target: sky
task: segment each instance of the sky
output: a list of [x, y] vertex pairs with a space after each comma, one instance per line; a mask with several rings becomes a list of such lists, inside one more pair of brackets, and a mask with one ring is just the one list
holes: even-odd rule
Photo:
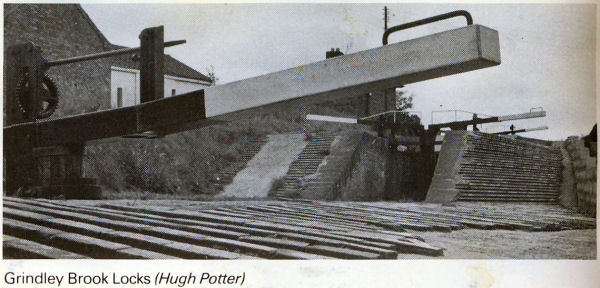
[[[596, 120], [596, 7], [590, 4], [386, 4], [390, 10], [389, 27], [459, 9], [469, 10], [476, 23], [499, 31], [502, 65], [407, 85], [401, 90], [413, 96], [414, 110], [419, 112], [425, 124], [455, 120], [454, 112], [434, 112], [441, 110], [461, 110], [496, 116], [527, 112], [532, 108], [541, 107], [547, 112], [547, 117], [487, 125], [486, 129], [506, 130], [513, 123], [517, 129], [549, 125], [549, 130], [526, 133], [522, 136], [554, 140], [564, 139], [568, 136], [588, 134]], [[83, 8], [110, 42], [130, 47], [139, 46], [138, 34], [146, 27], [165, 25], [165, 41], [187, 39], [187, 44], [165, 49], [166, 53], [205, 74], [211, 66], [222, 84], [323, 60], [328, 49], [338, 47], [346, 54], [379, 47], [383, 31], [383, 4], [127, 4], [83, 4]], [[393, 34], [389, 43], [397, 42], [463, 26], [465, 22], [464, 18], [457, 18]], [[459, 112], [455, 115], [460, 121], [471, 114]]]

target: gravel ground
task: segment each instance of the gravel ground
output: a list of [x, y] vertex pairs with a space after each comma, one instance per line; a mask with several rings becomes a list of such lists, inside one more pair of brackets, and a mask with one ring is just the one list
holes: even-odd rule
[[415, 233], [424, 238], [427, 244], [445, 248], [444, 256], [435, 258], [411, 254], [399, 254], [398, 259], [513, 259], [596, 259], [596, 229], [578, 230], [569, 230], [554, 232], [534, 232], [520, 231], [464, 229], [450, 232], [421, 232]]

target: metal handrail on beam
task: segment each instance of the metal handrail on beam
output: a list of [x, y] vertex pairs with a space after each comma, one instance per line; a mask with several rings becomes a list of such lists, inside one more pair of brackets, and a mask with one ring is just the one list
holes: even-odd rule
[[455, 17], [465, 16], [466, 20], [468, 25], [472, 25], [473, 21], [472, 17], [468, 11], [464, 10], [458, 10], [447, 13], [415, 21], [395, 26], [389, 28], [384, 32], [382, 41], [384, 46], [388, 44], [388, 38], [390, 34], [399, 31], [439, 21]]

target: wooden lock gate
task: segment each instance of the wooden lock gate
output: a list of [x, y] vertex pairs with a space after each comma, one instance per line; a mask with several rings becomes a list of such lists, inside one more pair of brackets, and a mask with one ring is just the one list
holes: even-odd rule
[[[151, 132], [155, 135], [164, 135], [202, 127], [253, 115], [302, 106], [307, 104], [354, 96], [397, 87], [412, 83], [493, 66], [500, 64], [498, 31], [479, 25], [467, 26], [347, 55], [340, 56], [260, 76], [170, 97], [163, 99], [163, 63], [164, 47], [181, 44], [185, 41], [163, 42], [163, 27], [146, 28], [140, 35], [141, 47], [124, 49], [53, 61], [43, 59], [40, 49], [31, 43], [9, 47], [7, 51], [5, 84], [7, 96], [6, 106], [8, 126], [4, 127], [4, 148], [6, 176], [4, 187], [8, 194], [21, 190], [37, 190], [43, 195], [73, 191], [66, 196], [73, 198], [90, 198], [98, 194], [99, 188], [93, 185], [94, 180], [81, 178], [82, 151], [87, 141]], [[48, 115], [47, 107], [40, 108], [40, 103], [48, 99], [53, 87], [44, 82], [44, 72], [50, 67], [138, 51], [141, 55], [141, 104], [132, 106], [41, 121], [37, 118]], [[24, 81], [28, 84], [27, 101], [16, 101]], [[456, 16], [450, 12], [443, 19]]]

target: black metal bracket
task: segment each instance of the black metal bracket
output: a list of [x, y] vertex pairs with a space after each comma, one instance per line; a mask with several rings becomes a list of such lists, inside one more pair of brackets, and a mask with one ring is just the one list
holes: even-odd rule
[[468, 26], [473, 24], [473, 20], [471, 15], [468, 11], [464, 10], [458, 10], [447, 13], [407, 23], [395, 26], [389, 28], [384, 32], [382, 41], [384, 46], [388, 44], [388, 38], [391, 33], [431, 23], [451, 18], [456, 17], [465, 16]]

